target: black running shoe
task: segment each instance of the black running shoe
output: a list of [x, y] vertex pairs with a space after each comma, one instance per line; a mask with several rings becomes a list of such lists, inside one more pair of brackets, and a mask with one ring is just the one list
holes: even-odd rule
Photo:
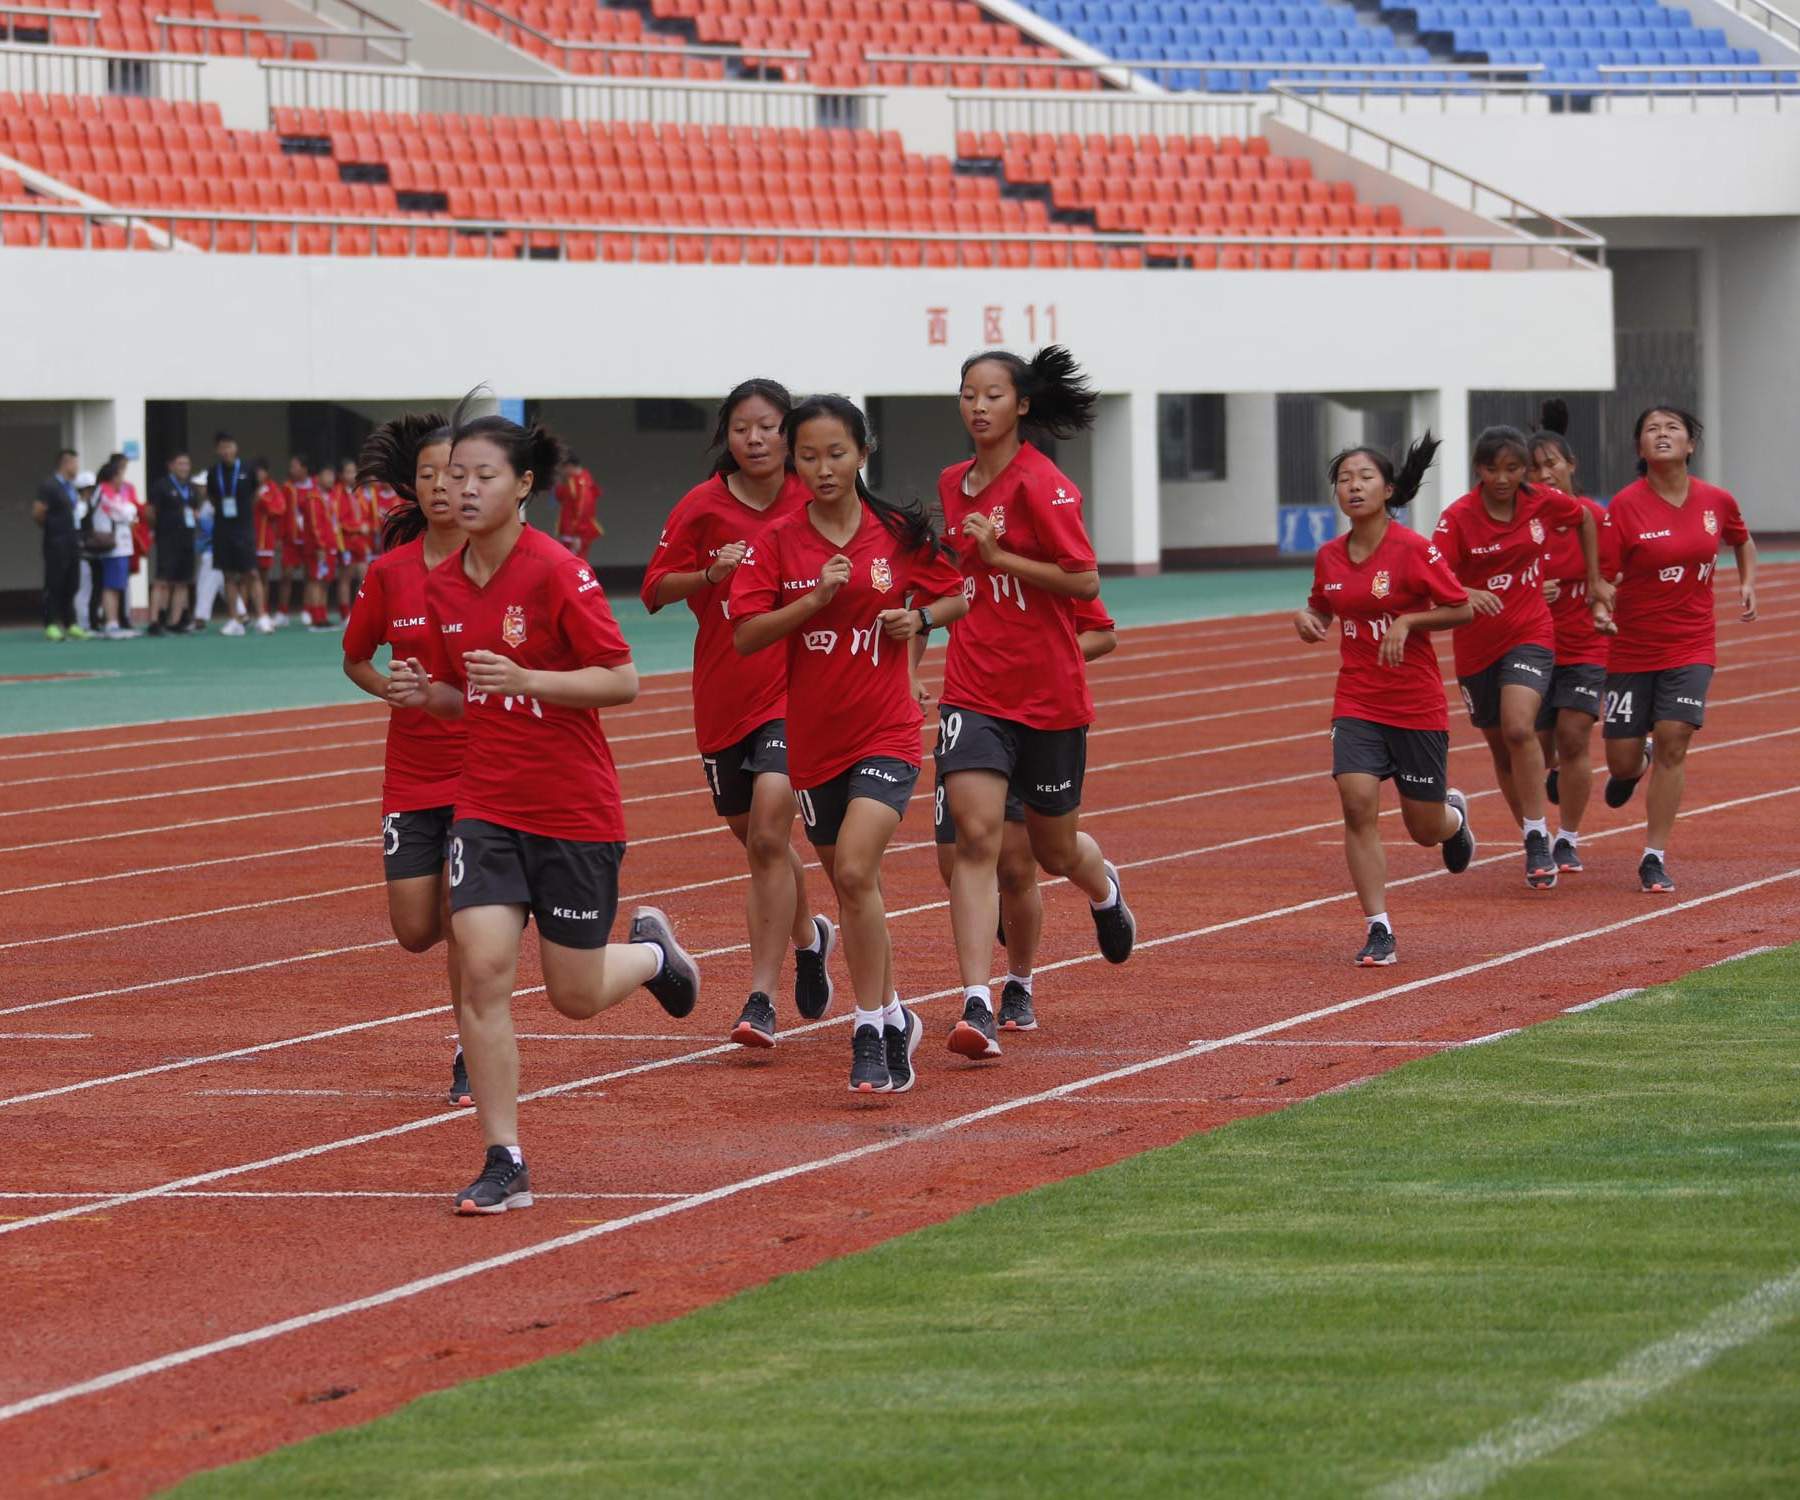
[[1477, 844], [1470, 820], [1466, 795], [1451, 787], [1446, 794], [1447, 803], [1457, 809], [1462, 817], [1462, 825], [1458, 832], [1441, 846], [1442, 857], [1446, 869], [1453, 874], [1461, 873], [1468, 868], [1476, 852]]
[[1008, 981], [1002, 992], [998, 1021], [998, 1029], [1012, 1031], [1031, 1031], [1037, 1029], [1032, 993], [1016, 981]]
[[489, 1146], [483, 1171], [476, 1180], [455, 1197], [455, 1212], [459, 1214], [496, 1214], [512, 1209], [527, 1208], [533, 1205], [527, 1169], [523, 1162], [514, 1162], [508, 1147]]
[[1550, 843], [1547, 834], [1535, 831], [1526, 834], [1524, 842], [1526, 879], [1528, 886], [1534, 889], [1547, 889], [1555, 886], [1557, 879], [1557, 866], [1551, 856]]
[[884, 1026], [883, 1032], [886, 1060], [893, 1093], [909, 1091], [915, 1080], [912, 1058], [918, 1047], [923, 1034], [923, 1024], [915, 1011], [902, 1006], [904, 1026]]
[[1545, 792], [1547, 801], [1552, 805], [1559, 805], [1559, 768], [1550, 768], [1546, 775]]
[[1630, 778], [1608, 777], [1603, 792], [1603, 797], [1607, 806], [1615, 809], [1625, 806], [1631, 799], [1639, 782], [1650, 769], [1651, 759], [1646, 750], [1642, 768], [1636, 776]]
[[692, 1012], [700, 991], [700, 973], [694, 961], [676, 941], [672, 927], [665, 913], [656, 907], [644, 906], [636, 909], [630, 930], [630, 942], [654, 942], [662, 948], [664, 959], [661, 969], [644, 985], [670, 1015], [677, 1019], [686, 1017]]
[[864, 1094], [891, 1091], [893, 1086], [882, 1029], [868, 1024], [856, 1028], [853, 1038], [853, 1060], [849, 1084], [850, 1091]]
[[1641, 861], [1638, 870], [1641, 889], [1647, 893], [1672, 893], [1676, 887], [1672, 877], [1667, 871], [1661, 858], [1647, 853]]
[[995, 1018], [990, 1008], [977, 997], [971, 996], [966, 999], [964, 1014], [953, 1030], [948, 1041], [949, 1050], [970, 1059], [980, 1059], [999, 1056], [1001, 1051], [996, 1034]]
[[758, 991], [751, 993], [730, 1035], [730, 1041], [754, 1049], [772, 1048], [775, 1044], [776, 1017], [773, 1002], [766, 993]]
[[1356, 965], [1365, 967], [1386, 966], [1397, 962], [1397, 949], [1396, 942], [1391, 932], [1385, 924], [1377, 922], [1369, 926], [1366, 943], [1356, 956]]
[[1564, 837], [1559, 835], [1553, 846], [1553, 859], [1559, 871], [1563, 873], [1580, 873], [1584, 868], [1577, 844]]
[[448, 1093], [448, 1103], [454, 1107], [463, 1107], [472, 1106], [473, 1101], [464, 1054], [459, 1047], [453, 1060], [452, 1078]]
[[1111, 907], [1104, 909], [1091, 909], [1102, 956], [1112, 964], [1123, 964], [1130, 957], [1135, 940], [1135, 920], [1123, 896], [1122, 886], [1116, 866], [1106, 861], [1103, 868], [1112, 882], [1116, 899]]
[[834, 993], [833, 983], [829, 973], [828, 960], [836, 945], [836, 928], [827, 918], [815, 914], [813, 921], [818, 941], [817, 950], [796, 950], [795, 1004], [802, 1017], [808, 1020], [818, 1020], [828, 1013]]

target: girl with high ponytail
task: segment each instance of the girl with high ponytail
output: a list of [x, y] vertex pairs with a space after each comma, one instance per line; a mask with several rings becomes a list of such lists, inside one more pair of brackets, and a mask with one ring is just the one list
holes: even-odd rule
[[552, 485], [564, 446], [548, 428], [473, 414], [467, 397], [453, 418], [447, 475], [464, 544], [425, 580], [425, 649], [393, 671], [400, 703], [467, 726], [468, 744], [449, 841], [449, 907], [462, 968], [459, 1028], [486, 1152], [483, 1171], [452, 1203], [459, 1214], [494, 1213], [531, 1206], [531, 1189], [518, 1135], [518, 1055], [510, 1008], [523, 928], [536, 921], [547, 997], [565, 1017], [587, 1020], [646, 986], [671, 1016], [687, 1016], [699, 995], [699, 974], [660, 910], [639, 907], [627, 943], [610, 943], [625, 836], [621, 794], [597, 710], [633, 702], [639, 687], [632, 656], [592, 571], [551, 536], [525, 524], [525, 502]]
[[1031, 853], [1049, 874], [1065, 876], [1088, 896], [1102, 956], [1123, 964], [1135, 943], [1135, 921], [1122, 896], [1118, 874], [1092, 837], [1078, 829], [1088, 727], [1094, 717], [1074, 605], [1099, 596], [1098, 564], [1081, 519], [1082, 497], [1075, 485], [1027, 436], [1072, 438], [1093, 425], [1099, 395], [1066, 348], [1051, 344], [1028, 360], [1003, 349], [976, 354], [962, 365], [959, 407], [976, 456], [943, 471], [938, 488], [949, 539], [957, 551], [971, 612], [948, 641], [935, 767], [956, 833], [950, 909], [966, 1006], [950, 1041], [951, 1050], [972, 1059], [999, 1056], [998, 1031], [1036, 1028], [1031, 975], [1008, 974], [997, 1018], [988, 982], [998, 913], [998, 870], [1009, 789], [1022, 803]]
[[1350, 527], [1318, 550], [1309, 602], [1296, 616], [1297, 634], [1308, 644], [1325, 640], [1333, 617], [1341, 622], [1340, 665], [1332, 713], [1333, 774], [1344, 813], [1346, 860], [1363, 908], [1366, 938], [1354, 961], [1363, 967], [1397, 962], [1396, 938], [1386, 899], [1386, 858], [1379, 826], [1381, 781], [1395, 780], [1406, 833], [1421, 847], [1441, 846], [1445, 866], [1454, 874], [1466, 869], [1476, 849], [1464, 795], [1447, 784], [1448, 718], [1431, 631], [1452, 629], [1473, 617], [1465, 590], [1446, 568], [1429, 542], [1391, 516], [1414, 499], [1440, 445], [1429, 432], [1409, 448], [1398, 468], [1386, 453], [1361, 445], [1336, 454], [1327, 470], [1335, 501]]

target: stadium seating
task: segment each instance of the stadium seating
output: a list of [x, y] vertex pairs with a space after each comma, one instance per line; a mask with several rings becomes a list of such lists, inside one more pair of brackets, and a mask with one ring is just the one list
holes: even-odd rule
[[[685, 38], [645, 28], [643, 11], [635, 8], [610, 8], [596, 0], [492, 0], [479, 9], [456, 7], [439, 0], [468, 22], [567, 72], [605, 76], [679, 78], [723, 78], [726, 70], [721, 59], [676, 55]], [[655, 51], [568, 50], [554, 43], [601, 44]], [[508, 19], [521, 23], [526, 31], [507, 24]]]
[[296, 39], [289, 47], [282, 38], [264, 33], [172, 25], [165, 31], [154, 24], [157, 17], [266, 24], [259, 15], [216, 10], [210, 0], [85, 0], [29, 0], [38, 9], [99, 12], [99, 21], [92, 35], [85, 20], [43, 20], [21, 17], [12, 23], [13, 40], [67, 47], [94, 45], [110, 50], [149, 53], [165, 51], [183, 54], [309, 59], [317, 55], [311, 43]]

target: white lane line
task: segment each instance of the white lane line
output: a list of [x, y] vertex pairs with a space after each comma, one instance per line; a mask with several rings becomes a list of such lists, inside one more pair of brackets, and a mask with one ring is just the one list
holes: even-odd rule
[[1525, 1028], [1521, 1027], [1512, 1027], [1449, 1045], [1460, 1047], [1471, 1047], [1483, 1045], [1519, 1034]]
[[[678, 1034], [532, 1033], [515, 1032], [516, 1040], [563, 1042], [668, 1042], [691, 1043], [693, 1039], [692, 1034]], [[455, 1033], [446, 1034], [446, 1040], [454, 1039]]]
[[[269, 751], [252, 752], [155, 763], [140, 763], [122, 767], [93, 770], [67, 770], [51, 775], [0, 781], [0, 793], [18, 787], [120, 776], [139, 776], [162, 771], [251, 760], [267, 760]], [[291, 753], [309, 756], [321, 752], [352, 748], [363, 749], [385, 745], [385, 736], [320, 744], [309, 744]]]
[[334, 779], [381, 772], [384, 767], [378, 765], [239, 782], [195, 787], [177, 787], [161, 791], [1, 811], [0, 819], [98, 807], [112, 807], [132, 803], [163, 800], [180, 796], [191, 796]]
[[1748, 958], [1778, 951], [1777, 945], [1762, 945], [1752, 947], [1705, 965], [1707, 969], [1716, 968]]
[[42, 892], [150, 875], [157, 875], [222, 865], [232, 865], [320, 850], [376, 845], [377, 837], [372, 834], [365, 837], [329, 841], [160, 866], [134, 869], [108, 874], [10, 888], [0, 889], [0, 897]]
[[199, 911], [1, 943], [0, 951], [39, 946], [141, 929], [201, 918], [216, 917], [381, 888], [383, 882], [365, 882], [317, 891], [209, 908]]
[[[0, 734], [0, 741], [53, 738], [57, 736], [83, 734], [102, 734], [121, 730], [261, 717], [285, 713], [298, 713], [334, 710], [355, 710], [373, 722], [379, 722], [380, 706], [371, 701], [336, 700], [306, 705], [292, 705], [279, 708], [171, 717], [117, 724], [101, 724], [68, 729], [15, 731]], [[61, 747], [30, 753], [36, 756], [136, 749], [141, 744], [155, 744], [159, 741], [125, 743], [109, 742], [92, 746]], [[353, 717], [341, 721], [309, 727], [346, 727], [354, 722]], [[240, 733], [284, 733], [285, 729], [274, 727]]]
[[0, 1041], [12, 1041], [85, 1040], [93, 1038], [93, 1033], [76, 1032], [70, 1033], [35, 1032], [0, 1032]]
[[1708, 1366], [1722, 1355], [1762, 1338], [1800, 1314], [1800, 1266], [1715, 1311], [1699, 1323], [1631, 1353], [1606, 1373], [1561, 1387], [1538, 1412], [1506, 1424], [1440, 1460], [1374, 1491], [1385, 1500], [1445, 1500], [1478, 1493], [1512, 1472], [1533, 1463], [1600, 1428]]
[[[1348, 1048], [1352, 1049], [1391, 1048], [1438, 1050], [1457, 1045], [1453, 1042], [1440, 1040], [1316, 1040], [1298, 1039], [1260, 1040], [1239, 1044], [1248, 1047], [1283, 1048]], [[1199, 1038], [1191, 1042], [1192, 1046], [1211, 1046], [1222, 1039]]]
[[[488, 1273], [771, 1186], [912, 1145], [935, 1140], [972, 1125], [1284, 1031], [1288, 1029], [1654, 921], [1800, 877], [1799, 867], [1751, 882], [1495, 956], [1462, 967], [1251, 1028], [1213, 1043], [1199, 1044], [1085, 1077], [825, 1156], [748, 1177], [665, 1204], [423, 1277], [361, 1297], [158, 1356], [0, 1407], [0, 1423], [222, 1354], [405, 1300]], [[121, 1194], [50, 1214], [0, 1225], [0, 1233], [199, 1185], [202, 1179], [190, 1179], [134, 1194]], [[1142, 947], [1158, 947], [1191, 940], [1217, 927], [1148, 940]], [[1099, 961], [1092, 953], [1045, 967], [1060, 968]], [[1789, 1294], [1800, 1293], [1800, 1272]]]
[[1588, 1001], [1566, 1007], [1564, 1013], [1572, 1014], [1590, 1011], [1615, 1002], [1635, 997], [1645, 992], [1645, 987], [1638, 986], [1617, 990]]
[[0, 846], [0, 855], [167, 833], [195, 828], [262, 820], [308, 813], [356, 808], [372, 809], [373, 805], [368, 797], [261, 811], [252, 811], [202, 819], [187, 820], [169, 824], [121, 829], [87, 835], [9, 846]]
[[[325, 730], [339, 731], [356, 726], [357, 720], [345, 719], [269, 728], [174, 736], [158, 739], [133, 741], [128, 744], [101, 743], [93, 745], [0, 754], [0, 763], [47, 759], [62, 759], [74, 755], [131, 753], [160, 746], [197, 743], [212, 744], [222, 741]], [[372, 703], [366, 718], [371, 725], [383, 722], [377, 715], [382, 711]], [[76, 730], [72, 731], [51, 731], [46, 733], [87, 733], [101, 730]], [[234, 717], [250, 717], [254, 716], [240, 712]], [[308, 747], [299, 747], [302, 754]]]
[[[229, 1190], [178, 1192], [165, 1195], [171, 1198], [197, 1200], [310, 1200], [314, 1199], [421, 1200], [447, 1201], [450, 1195], [442, 1191], [333, 1190]], [[534, 1198], [541, 1201], [559, 1200], [578, 1201], [609, 1200], [642, 1201], [680, 1201], [692, 1195], [686, 1193], [614, 1192], [534, 1192]], [[75, 1200], [110, 1196], [109, 1191], [0, 1191], [0, 1201], [43, 1200]]]

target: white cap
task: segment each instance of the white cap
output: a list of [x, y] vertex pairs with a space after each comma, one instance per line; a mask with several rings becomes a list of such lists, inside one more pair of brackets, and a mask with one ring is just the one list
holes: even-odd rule
[[97, 484], [97, 478], [93, 471], [82, 470], [76, 477], [74, 483], [77, 488], [91, 488]]

